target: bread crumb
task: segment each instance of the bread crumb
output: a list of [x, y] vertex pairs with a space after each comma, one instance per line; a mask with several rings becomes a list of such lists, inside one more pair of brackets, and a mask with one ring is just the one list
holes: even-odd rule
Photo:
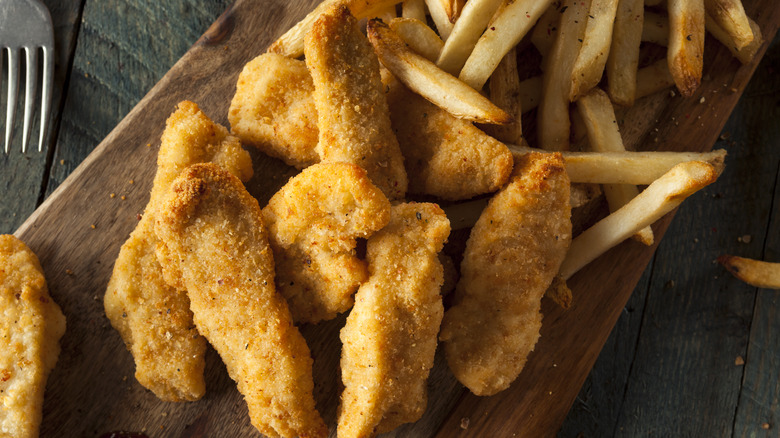
[[768, 423], [766, 422], [761, 425], [762, 429], [767, 430], [769, 430], [771, 427], [772, 426]]
[[468, 417], [463, 417], [460, 422], [460, 428], [464, 430], [468, 429], [470, 420], [469, 419]]
[[735, 365], [740, 366], [745, 364], [745, 362], [742, 356], [740, 355], [738, 355], [735, 360]]
[[111, 193], [110, 196], [110, 198], [115, 198], [116, 194], [115, 193]]
[[122, 200], [126, 200], [126, 195], [125, 197], [124, 195], [119, 198]]

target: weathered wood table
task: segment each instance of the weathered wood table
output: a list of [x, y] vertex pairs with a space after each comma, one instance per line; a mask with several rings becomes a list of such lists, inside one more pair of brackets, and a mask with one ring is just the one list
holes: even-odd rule
[[[624, 310], [557, 435], [564, 437], [641, 436], [741, 437], [746, 436], [780, 436], [780, 293], [741, 284], [713, 261], [724, 253], [780, 262], [780, 73], [780, 44], [772, 43], [714, 147], [728, 149], [727, 168], [720, 181], [683, 203]], [[0, 233], [13, 233], [72, 172], [232, 2], [225, 0], [46, 0], [55, 24], [57, 70], [52, 124], [43, 153], [20, 154], [19, 138], [8, 156], [0, 156]], [[470, 418], [470, 423], [499, 422], [512, 415], [512, 406], [504, 406], [495, 418]], [[165, 427], [166, 418], [156, 418], [161, 427], [145, 431], [150, 437], [172, 436]], [[46, 436], [84, 436], [68, 430], [44, 430]], [[513, 428], [498, 428], [503, 435], [513, 436]], [[101, 298], [103, 290], [80, 291]], [[107, 334], [116, 343], [119, 336], [108, 329]], [[189, 436], [199, 436], [196, 428], [188, 427]], [[457, 433], [469, 433], [465, 421]], [[109, 430], [91, 430], [95, 437]], [[90, 382], [84, 381], [84, 391], [90, 391]], [[171, 418], [178, 406], [170, 405]], [[137, 385], [129, 375], [127, 385]], [[105, 327], [106, 320], [94, 322]], [[448, 436], [444, 428], [438, 436]]]

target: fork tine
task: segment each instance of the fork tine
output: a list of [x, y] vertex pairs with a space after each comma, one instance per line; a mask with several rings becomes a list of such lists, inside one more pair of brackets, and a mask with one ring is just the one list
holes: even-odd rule
[[37, 77], [38, 59], [36, 47], [23, 47], [26, 54], [26, 77], [24, 113], [22, 140], [22, 154], [26, 153], [31, 127], [35, 96], [37, 85]]
[[18, 50], [13, 48], [8, 48], [8, 87], [7, 106], [6, 121], [5, 144], [5, 152], [8, 152], [12, 140], [15, 120], [15, 112], [18, 89], [18, 79], [19, 59]]
[[49, 47], [43, 46], [43, 74], [41, 100], [40, 129], [38, 151], [41, 152], [44, 143], [46, 131], [50, 113], [50, 106], [52, 95], [52, 89], [54, 66], [54, 57], [53, 42]]

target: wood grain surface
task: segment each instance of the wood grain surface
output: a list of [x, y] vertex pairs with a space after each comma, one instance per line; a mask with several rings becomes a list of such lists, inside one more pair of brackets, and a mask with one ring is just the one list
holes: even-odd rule
[[[679, 436], [750, 436], [773, 431], [760, 428], [778, 414], [778, 297], [740, 284], [710, 263], [720, 248], [745, 249], [740, 255], [777, 258], [777, 206], [772, 206], [776, 186], [746, 198], [744, 177], [765, 182], [778, 173], [777, 130], [766, 129], [777, 116], [777, 87], [772, 94], [760, 89], [731, 122], [747, 143], [729, 157], [727, 170], [719, 183], [686, 203], [675, 221], [671, 237], [662, 242], [651, 268], [639, 281], [655, 250], [627, 241], [573, 278], [574, 307], [566, 313], [545, 300], [542, 339], [519, 379], [507, 392], [484, 399], [470, 395], [454, 380], [439, 356], [431, 378], [429, 408], [422, 420], [395, 431], [394, 436], [551, 436], [560, 430], [563, 436]], [[216, 121], [225, 124], [227, 108], [240, 67], [313, 7], [313, 2], [238, 1], [229, 8], [163, 78], [159, 77], [187, 46], [166, 45], [166, 41], [188, 41], [179, 34], [198, 35], [198, 16], [207, 20], [226, 5], [209, 2], [181, 3], [181, 10], [171, 10], [152, 1], [86, 1], [56, 140], [38, 174], [27, 177], [48, 199], [15, 232], [39, 254], [54, 297], [68, 317], [68, 331], [62, 341], [63, 351], [47, 388], [42, 436], [96, 436], [114, 430], [146, 431], [149, 436], [253, 436], [244, 405], [215, 353], [210, 350], [207, 366], [207, 396], [197, 403], [173, 404], [161, 402], [134, 381], [132, 359], [102, 313], [102, 298], [115, 256], [146, 204], [163, 123], [180, 99], [196, 100]], [[689, 101], [663, 93], [650, 97], [625, 114], [623, 121], [625, 142], [638, 149], [703, 150], [711, 148], [758, 63], [741, 67], [717, 42], [708, 48], [704, 86]], [[316, 399], [327, 422], [333, 424], [338, 396], [339, 319], [323, 325], [302, 327], [315, 359]], [[248, 187], [263, 203], [294, 171], [274, 160], [254, 154], [256, 175]], [[769, 38], [776, 32], [780, 14], [771, 0], [756, 0], [745, 5]], [[612, 360], [577, 394], [620, 315], [626, 315], [610, 340]], [[613, 388], [620, 402], [602, 403], [609, 411], [595, 416], [588, 409], [591, 393]], [[723, 357], [723, 348], [747, 360], [742, 368], [730, 363], [709, 364], [703, 373], [699, 364]], [[709, 278], [687, 275], [685, 266], [712, 266]], [[23, 204], [3, 203], [7, 211], [26, 216]], [[671, 219], [669, 215], [653, 227], [660, 238]], [[158, 79], [157, 84], [136, 106], [134, 99]], [[8, 166], [20, 175], [28, 171], [22, 161]], [[771, 72], [758, 72], [767, 75], [762, 84], [778, 85]], [[147, 20], [148, 28], [122, 26]], [[116, 120], [133, 106], [128, 115], [109, 133]], [[752, 235], [751, 243], [735, 242], [742, 235]], [[673, 395], [680, 388], [695, 400]], [[578, 401], [567, 422], [563, 423], [576, 397]], [[738, 220], [718, 216], [729, 210]], [[30, 194], [22, 196], [23, 203], [33, 205]], [[628, 301], [638, 281], [640, 293]], [[124, 45], [140, 35], [148, 39]], [[71, 167], [89, 153], [75, 171]]]

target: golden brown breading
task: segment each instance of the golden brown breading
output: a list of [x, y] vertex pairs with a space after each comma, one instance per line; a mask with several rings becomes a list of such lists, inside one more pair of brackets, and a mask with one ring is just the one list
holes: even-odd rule
[[157, 239], [154, 233], [154, 219], [158, 205], [175, 178], [189, 165], [201, 162], [213, 161], [245, 180], [252, 176], [251, 159], [236, 137], [230, 136], [224, 127], [214, 124], [194, 103], [185, 101], [180, 103], [168, 120], [163, 134], [157, 162], [157, 170], [149, 202], [146, 207], [143, 217], [120, 250], [104, 299], [105, 312], [111, 323], [119, 332], [135, 360], [137, 380], [161, 399], [167, 401], [188, 401], [200, 399], [206, 390], [203, 376], [206, 341], [200, 338], [194, 326], [187, 296], [165, 283], [155, 252]]
[[313, 78], [315, 104], [318, 112], [319, 142], [316, 148], [323, 162], [347, 162], [359, 165], [366, 170], [373, 183], [382, 190], [389, 199], [402, 199], [407, 189], [407, 178], [400, 149], [391, 127], [389, 113], [379, 73], [379, 62], [367, 38], [360, 32], [356, 20], [344, 5], [326, 12], [317, 19], [305, 40], [306, 62]]
[[318, 140], [317, 111], [314, 103], [312, 78], [304, 62], [271, 53], [266, 53], [259, 56], [245, 65], [238, 78], [236, 91], [231, 104], [228, 116], [233, 134], [240, 138], [244, 143], [253, 145], [268, 155], [282, 159], [287, 164], [301, 169], [319, 161], [319, 157], [315, 150]]
[[519, 374], [538, 339], [541, 325], [540, 301], [558, 270], [571, 241], [571, 227], [569, 197], [569, 180], [560, 154], [531, 153], [517, 160], [511, 183], [492, 199], [471, 231], [461, 266], [461, 278], [456, 288], [455, 303], [445, 314], [440, 335], [449, 366], [456, 378], [476, 395], [492, 395], [508, 387]]
[[338, 437], [368, 437], [389, 431], [404, 423], [417, 421], [424, 413], [427, 403], [427, 379], [433, 363], [443, 311], [440, 289], [443, 282], [443, 269], [438, 256], [449, 234], [450, 226], [444, 212], [435, 204], [410, 203], [393, 206], [390, 223], [368, 240], [367, 255], [371, 277], [358, 290], [354, 306], [341, 333], [343, 345], [341, 360], [342, 380], [345, 386], [339, 410]]
[[0, 235], [0, 437], [31, 438], [37, 437], [42, 416], [43, 397], [47, 378], [57, 361], [60, 350], [59, 341], [65, 331], [65, 318], [59, 307], [49, 295], [44, 275], [37, 257], [26, 245], [12, 235]]
[[325, 437], [328, 430], [316, 410], [313, 396], [312, 359], [305, 341], [293, 323], [285, 301], [274, 289], [274, 263], [259, 205], [236, 177], [211, 163], [192, 165], [176, 180], [157, 217], [155, 230], [160, 240], [158, 247], [165, 249], [158, 254], [167, 278], [177, 278], [187, 289], [196, 326], [221, 356], [231, 377], [237, 384], [247, 403], [252, 424], [264, 435], [291, 437]]
[[404, 156], [409, 183], [408, 189], [409, 193], [426, 194], [449, 200], [461, 200], [498, 190], [506, 183], [510, 176], [513, 165], [512, 154], [504, 144], [489, 136], [469, 122], [455, 117], [416, 94], [412, 93], [394, 79], [389, 79], [387, 100], [390, 106], [392, 125]]
[[390, 218], [390, 202], [369, 179], [365, 170], [353, 164], [345, 163], [319, 163], [308, 168], [293, 178], [273, 196], [263, 211], [264, 219], [269, 229], [270, 242], [273, 249], [277, 275], [276, 282], [278, 291], [286, 298], [295, 321], [312, 323], [332, 318], [350, 308], [353, 302], [352, 295], [368, 276], [365, 262], [355, 257], [356, 238], [366, 238], [386, 225]]

